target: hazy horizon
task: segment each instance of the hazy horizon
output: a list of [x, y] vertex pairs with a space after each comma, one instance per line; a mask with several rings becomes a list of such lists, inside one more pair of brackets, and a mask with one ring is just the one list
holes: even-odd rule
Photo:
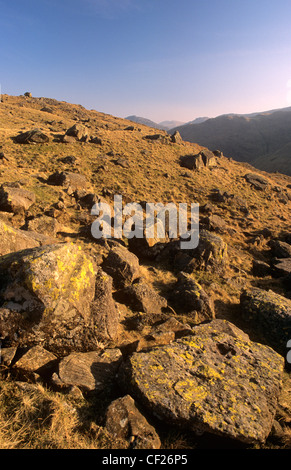
[[211, 0], [202, 3], [197, 0], [181, 0], [178, 4], [172, 0], [45, 0], [38, 2], [34, 0], [5, 2], [0, 0], [0, 49], [1, 55], [0, 84], [3, 94], [19, 95], [29, 90], [33, 96], [43, 96], [82, 105], [88, 109], [92, 109], [119, 117], [132, 115], [141, 116], [158, 123], [168, 120], [188, 122], [202, 116], [215, 117], [224, 114], [247, 114], [291, 106], [291, 30], [290, 26], [291, 0], [260, 0], [254, 1]]

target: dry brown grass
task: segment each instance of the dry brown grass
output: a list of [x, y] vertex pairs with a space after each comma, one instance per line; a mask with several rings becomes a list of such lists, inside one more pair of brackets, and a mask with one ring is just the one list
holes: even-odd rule
[[91, 449], [126, 448], [127, 442], [114, 440], [103, 428], [99, 426], [88, 416], [82, 416], [82, 408], [84, 402], [74, 403], [65, 396], [59, 393], [50, 391], [41, 385], [29, 385], [22, 388], [16, 384], [8, 381], [1, 381], [0, 386], [0, 449]]

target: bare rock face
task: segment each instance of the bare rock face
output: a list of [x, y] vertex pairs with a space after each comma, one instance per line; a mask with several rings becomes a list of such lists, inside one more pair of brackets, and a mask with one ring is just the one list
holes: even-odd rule
[[230, 323], [223, 320], [215, 320], [193, 328], [193, 335], [182, 338], [168, 345], [154, 348], [146, 352], [136, 352], [122, 364], [118, 374], [120, 383], [125, 391], [129, 393], [151, 413], [162, 420], [183, 429], [201, 433], [207, 432], [234, 439], [251, 444], [265, 441], [271, 430], [275, 415], [279, 393], [281, 389], [284, 366], [284, 359], [269, 347], [250, 341], [247, 335]]
[[129, 394], [113, 401], [107, 409], [106, 416], [105, 429], [116, 438], [121, 438], [130, 442], [130, 448], [137, 449], [159, 449], [161, 445], [160, 439], [153, 426], [149, 424], [145, 417], [141, 413], [136, 406], [135, 402]]
[[[94, 299], [95, 290], [96, 267], [93, 260], [76, 245], [67, 243], [51, 245], [15, 252], [0, 258], [0, 302], [6, 313], [6, 321], [2, 321], [2, 329], [9, 330], [8, 325], [12, 325], [9, 335], [9, 340], [18, 342], [20, 344], [37, 344], [42, 342], [44, 347], [51, 349], [66, 348], [70, 349], [80, 344], [86, 343], [85, 337], [92, 328], [91, 303]], [[7, 318], [7, 311], [11, 312]]]
[[91, 391], [100, 392], [111, 386], [115, 378], [116, 373], [121, 361], [122, 357], [121, 351], [117, 348], [113, 349], [106, 349], [102, 351], [74, 352], [62, 359], [59, 365], [58, 379], [58, 383], [64, 386], [74, 386], [85, 392]]
[[257, 288], [243, 291], [240, 299], [242, 315], [244, 319], [248, 321], [252, 328], [260, 338], [262, 340], [273, 348], [282, 355], [286, 356], [286, 345], [288, 340], [291, 339], [291, 300], [284, 297], [270, 290], [268, 291]]
[[31, 191], [22, 188], [12, 184], [1, 185], [0, 192], [0, 210], [3, 211], [16, 213], [23, 212], [27, 210], [35, 203], [36, 199], [35, 194]]

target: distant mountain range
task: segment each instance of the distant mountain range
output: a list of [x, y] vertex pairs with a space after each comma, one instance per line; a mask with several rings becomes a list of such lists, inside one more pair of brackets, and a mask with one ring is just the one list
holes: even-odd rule
[[174, 121], [165, 121], [158, 123], [155, 122], [146, 118], [137, 116], [136, 115], [132, 115], [125, 118], [126, 119], [139, 124], [146, 125], [150, 127], [162, 130], [166, 130], [167, 131], [174, 127], [183, 125], [186, 123], [184, 122], [178, 121], [172, 120]]
[[291, 107], [256, 113], [242, 115], [240, 114], [228, 114], [219, 116], [215, 118], [206, 119], [200, 123], [196, 120], [191, 123], [187, 123], [181, 126], [176, 126], [168, 131], [171, 134], [177, 130], [181, 135], [183, 140], [199, 144], [213, 150], [217, 149], [222, 151], [225, 156], [231, 157], [237, 161], [248, 162], [259, 169], [271, 172], [278, 171], [285, 174], [291, 175]]

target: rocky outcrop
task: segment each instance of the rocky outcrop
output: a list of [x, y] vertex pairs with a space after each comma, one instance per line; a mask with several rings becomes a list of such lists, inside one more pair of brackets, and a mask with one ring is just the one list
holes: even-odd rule
[[242, 292], [240, 301], [242, 316], [248, 323], [259, 338], [284, 356], [286, 355], [286, 348], [287, 342], [291, 337], [291, 300], [288, 299], [270, 290], [266, 291], [258, 288], [253, 288]]
[[122, 364], [118, 376], [124, 390], [145, 406], [148, 411], [163, 421], [180, 428], [200, 433], [207, 432], [249, 443], [264, 442], [271, 430], [275, 415], [278, 397], [281, 389], [284, 364], [284, 359], [269, 347], [250, 341], [244, 333], [229, 322], [221, 320], [214, 320], [210, 323], [193, 328], [194, 335], [180, 339], [166, 346], [157, 347], [147, 352], [136, 352]]
[[204, 150], [194, 155], [187, 155], [180, 157], [180, 164], [181, 166], [190, 170], [195, 170], [206, 167], [210, 167], [215, 166], [217, 162], [216, 157], [211, 151], [207, 150]]

